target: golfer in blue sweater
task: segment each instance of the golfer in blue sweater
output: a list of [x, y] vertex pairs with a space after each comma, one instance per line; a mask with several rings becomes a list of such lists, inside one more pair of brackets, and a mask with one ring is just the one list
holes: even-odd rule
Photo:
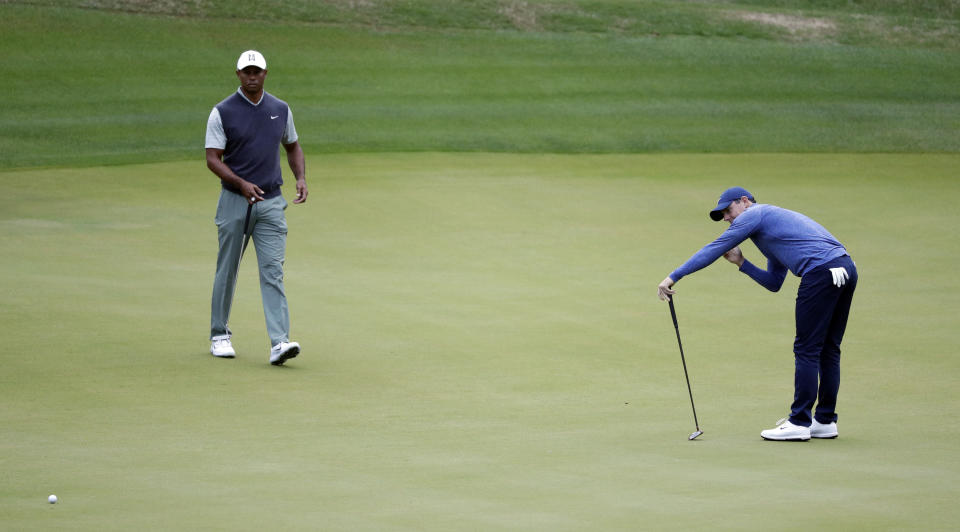
[[[725, 190], [709, 216], [715, 221], [725, 220], [730, 227], [715, 240], [704, 247], [662, 281], [658, 287], [658, 296], [664, 301], [675, 293], [673, 285], [684, 277], [708, 266], [722, 256], [762, 286], [773, 292], [780, 290], [788, 271], [801, 278], [795, 308], [796, 334], [794, 345], [795, 363], [795, 393], [789, 418], [783, 420], [774, 428], [760, 432], [764, 439], [782, 441], [805, 441], [811, 438], [837, 438], [836, 407], [840, 378], [840, 348], [858, 278], [856, 266], [841, 243], [819, 224], [804, 215], [772, 205], [758, 204], [751, 193], [739, 186]], [[745, 259], [737, 245], [749, 238], [767, 259], [767, 269], [762, 269]]]

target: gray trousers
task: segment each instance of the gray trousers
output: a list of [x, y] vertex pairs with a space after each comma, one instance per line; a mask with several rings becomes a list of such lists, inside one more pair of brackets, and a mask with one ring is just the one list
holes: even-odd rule
[[[284, 212], [287, 206], [285, 199], [280, 195], [253, 205], [248, 228], [248, 241], [251, 234], [258, 261], [261, 294], [267, 332], [272, 346], [289, 340], [289, 313], [283, 283], [283, 270], [287, 231], [287, 226]], [[211, 338], [232, 335], [228, 323], [237, 276], [238, 263], [243, 245], [244, 224], [248, 203], [244, 196], [222, 189], [219, 200], [215, 220], [218, 229], [219, 247], [212, 297], [211, 314]]]

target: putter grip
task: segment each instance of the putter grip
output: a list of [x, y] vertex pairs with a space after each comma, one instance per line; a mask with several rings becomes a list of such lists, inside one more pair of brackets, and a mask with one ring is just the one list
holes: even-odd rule
[[244, 237], [248, 236], [247, 235], [249, 223], [250, 218], [253, 204], [248, 203], [245, 217], [244, 221], [243, 232]]
[[[248, 238], [249, 220], [250, 222], [251, 213], [253, 205], [248, 203], [245, 217], [244, 221], [242, 241], [241, 248], [241, 260], [247, 246]], [[239, 274], [239, 259], [238, 261], [238, 276]]]

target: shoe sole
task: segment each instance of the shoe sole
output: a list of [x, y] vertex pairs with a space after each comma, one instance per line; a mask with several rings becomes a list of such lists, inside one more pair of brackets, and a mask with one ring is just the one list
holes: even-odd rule
[[761, 433], [761, 438], [768, 441], [786, 441], [797, 442], [808, 441], [812, 436], [802, 437], [804, 436], [782, 437], [767, 436]]
[[220, 358], [231, 359], [235, 358], [235, 354], [228, 354], [220, 355], [211, 353], [213, 357]]
[[281, 355], [277, 359], [270, 362], [271, 365], [279, 366], [284, 364], [284, 362], [292, 358], [295, 358], [299, 353], [299, 347], [293, 347]]
[[836, 439], [838, 436], [838, 434], [826, 435], [815, 435], [811, 434], [811, 438], [820, 439]]

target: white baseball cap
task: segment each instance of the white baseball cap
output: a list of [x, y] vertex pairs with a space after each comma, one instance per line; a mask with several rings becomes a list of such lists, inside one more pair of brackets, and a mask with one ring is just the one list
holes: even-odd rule
[[260, 68], [266, 70], [266, 61], [262, 54], [255, 50], [248, 50], [241, 54], [237, 62], [237, 70], [242, 70], [248, 66], [255, 66]]

